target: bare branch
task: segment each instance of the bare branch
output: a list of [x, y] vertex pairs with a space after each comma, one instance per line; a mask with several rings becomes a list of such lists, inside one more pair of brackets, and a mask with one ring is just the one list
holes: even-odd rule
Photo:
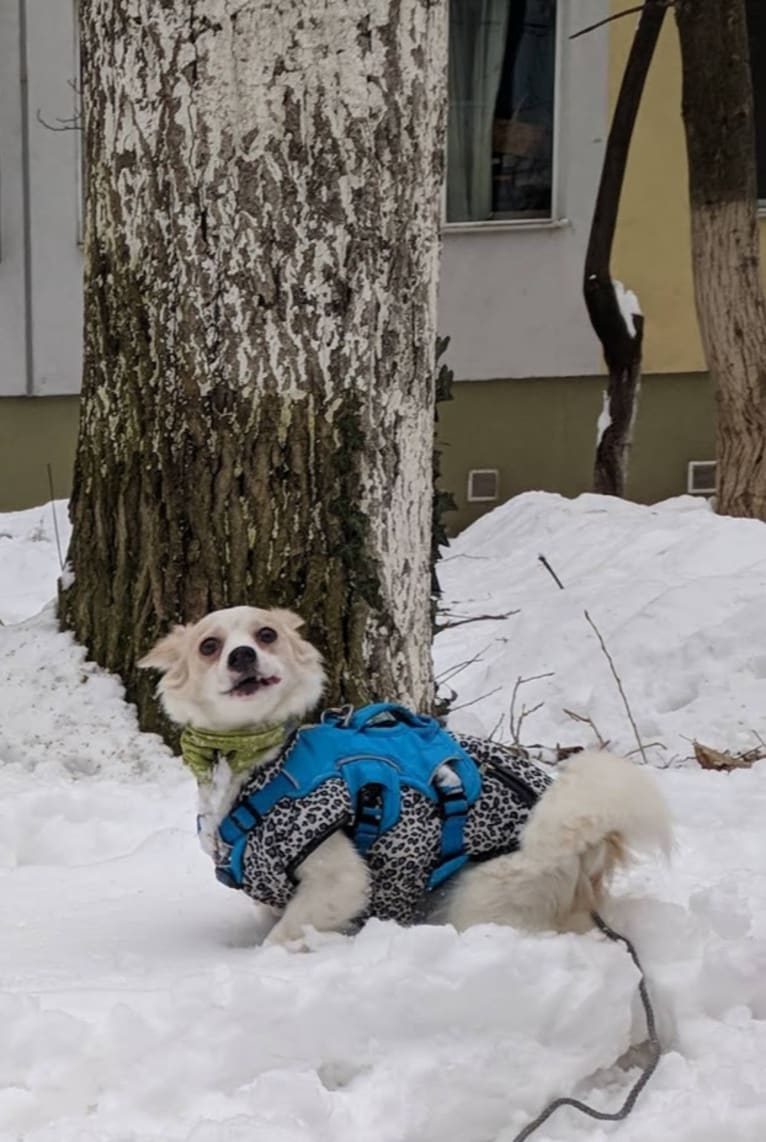
[[527, 677], [517, 677], [512, 693], [509, 715], [509, 728], [513, 745], [521, 746], [520, 736], [523, 720], [541, 708], [544, 703], [540, 702], [529, 710], [524, 705], [517, 720], [515, 716], [515, 705], [518, 692], [521, 686], [530, 682], [554, 676], [553, 672]]
[[464, 709], [486, 699], [501, 690], [501, 685], [492, 690], [460, 705], [451, 707], [450, 715], [458, 710]]
[[457, 559], [465, 559], [479, 561], [487, 561], [488, 557], [482, 556], [478, 556], [465, 553], [455, 553], [455, 554], [448, 556], [442, 558], [440, 562], [443, 563], [447, 563]]
[[55, 497], [52, 467], [49, 461], [47, 467], [48, 482], [51, 500], [51, 510], [53, 518], [54, 529], [59, 563], [62, 574], [64, 570], [64, 564], [61, 541], [55, 507]]
[[453, 629], [459, 626], [478, 621], [500, 621], [519, 613], [519, 608], [502, 614], [486, 614], [459, 619], [455, 621], [435, 625], [435, 633], [439, 633], [444, 630], [449, 629]]
[[583, 614], [596, 635], [607, 660], [621, 696], [637, 742], [638, 750], [641, 754], [644, 763], [649, 763], [629, 704], [619, 675], [617, 671], [612, 658], [607, 649], [602, 635], [586, 610]]
[[602, 736], [591, 716], [582, 715], [574, 711], [564, 708], [563, 713], [575, 721], [589, 725], [594, 733], [599, 745], [602, 749], [606, 749], [610, 742]]
[[39, 108], [36, 110], [36, 120], [47, 129], [54, 132], [78, 131], [82, 129], [82, 116], [80, 111], [68, 118], [56, 118], [57, 126], [44, 119]]
[[[645, 6], [643, 2], [641, 4], [611, 15], [570, 35], [569, 37], [570, 41], [583, 36], [599, 28], [629, 15], [636, 14], [642, 12]], [[665, 8], [669, 8], [674, 6], [676, 0], [659, 0], [659, 6]]]
[[565, 589], [563, 584], [558, 576], [546, 558], [544, 554], [538, 554], [538, 561], [542, 564], [552, 577], [562, 591]]
[[438, 684], [444, 683], [454, 677], [464, 669], [480, 660], [482, 655], [488, 650], [492, 643], [491, 642], [471, 658], [455, 665], [449, 668], [442, 674], [437, 676], [435, 680]]
[[495, 725], [492, 730], [488, 736], [488, 740], [493, 741], [496, 733], [501, 729], [505, 714], [501, 712], [501, 714]]
[[[667, 752], [667, 748], [665, 744], [659, 741], [647, 743], [644, 748], [648, 750], [649, 749], [656, 748]], [[632, 750], [628, 751], [623, 755], [627, 758], [630, 757], [634, 754], [639, 752], [639, 748], [635, 748]]]

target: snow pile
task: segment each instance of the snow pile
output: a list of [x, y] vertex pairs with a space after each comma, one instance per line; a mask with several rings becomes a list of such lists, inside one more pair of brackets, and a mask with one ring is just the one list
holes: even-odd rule
[[[0, 608], [26, 621], [0, 629], [0, 1142], [459, 1142], [509, 1142], [552, 1096], [574, 1093], [608, 1110], [618, 1106], [631, 1082], [645, 1028], [636, 994], [637, 972], [623, 949], [597, 935], [532, 937], [487, 925], [459, 936], [450, 929], [371, 924], [355, 939], [317, 935], [307, 956], [257, 947], [268, 921], [240, 895], [218, 886], [194, 836], [194, 784], [155, 736], [139, 734], [118, 682], [91, 665], [47, 609], [36, 618], [27, 573], [42, 542], [24, 525], [7, 544], [0, 567]], [[766, 1034], [766, 762], [727, 776], [682, 763], [694, 735], [714, 746], [745, 748], [764, 727], [766, 652], [759, 644], [766, 561], [766, 527], [714, 517], [704, 505], [684, 498], [651, 509], [589, 496], [573, 501], [538, 494], [521, 497], [481, 520], [453, 544], [440, 571], [452, 620], [518, 610], [506, 619], [463, 623], [437, 636], [436, 669], [458, 693], [455, 725], [508, 736], [508, 710], [516, 677], [552, 673], [519, 689], [516, 703], [544, 705], [522, 724], [524, 741], [582, 743], [593, 738], [589, 726], [566, 717], [564, 707], [591, 718], [617, 749], [636, 746], [607, 662], [583, 611], [597, 622], [620, 673], [643, 738], [664, 743], [650, 751], [677, 822], [673, 866], [645, 865], [626, 881], [607, 918], [635, 940], [648, 973], [665, 1051], [656, 1073], [627, 1122], [609, 1126], [560, 1110], [534, 1137], [544, 1139], [634, 1142], [760, 1142], [766, 1135], [763, 1065]], [[562, 592], [537, 560], [544, 553], [566, 587]], [[50, 565], [45, 598], [54, 594], [57, 560]], [[17, 517], [0, 517], [0, 534], [16, 525]]]
[[[52, 598], [60, 565], [56, 537], [57, 525], [63, 554], [65, 554], [71, 531], [65, 499], [40, 507], [12, 513], [0, 514], [0, 617], [0, 623], [12, 623], [35, 613]], [[8, 584], [12, 585], [9, 591], [1, 588]]]
[[[658, 764], [691, 755], [690, 739], [697, 736], [708, 745], [744, 749], [755, 746], [766, 715], [766, 642], [763, 619], [766, 596], [766, 526], [759, 522], [716, 517], [704, 500], [685, 496], [652, 507], [586, 494], [573, 501], [546, 493], [527, 493], [481, 519], [454, 541], [439, 569], [448, 621], [486, 614], [511, 614], [501, 622], [475, 621], [446, 630], [436, 638], [436, 672], [457, 695], [453, 727], [490, 734], [509, 740], [508, 718], [515, 679], [549, 675], [519, 686], [515, 709], [545, 704], [524, 722], [523, 739], [545, 744], [594, 742], [594, 734], [563, 711], [589, 718], [617, 751], [636, 751], [637, 745], [608, 662], [584, 613], [586, 609], [603, 637], [621, 679], [642, 739]], [[543, 554], [565, 587], [562, 591], [538, 559]]]

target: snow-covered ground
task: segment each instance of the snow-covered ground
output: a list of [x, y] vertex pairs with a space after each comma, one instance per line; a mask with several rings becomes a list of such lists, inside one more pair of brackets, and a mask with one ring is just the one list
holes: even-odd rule
[[[52, 606], [58, 563], [49, 507], [0, 519], [0, 723], [0, 1140], [37, 1142], [507, 1142], [555, 1095], [574, 1093], [608, 1109], [616, 1108], [637, 1072], [613, 1063], [644, 1035], [634, 969], [624, 950], [596, 935], [531, 937], [485, 925], [458, 937], [451, 929], [370, 924], [356, 939], [316, 937], [311, 955], [257, 947], [264, 923], [247, 901], [217, 885], [194, 837], [194, 784], [156, 737], [140, 735], [117, 681], [91, 665], [68, 635], [57, 632]], [[526, 706], [520, 739], [546, 748], [593, 742], [589, 718], [615, 750], [635, 750], [635, 738], [604, 654], [583, 613], [587, 609], [615, 661], [642, 739], [676, 817], [677, 847], [670, 867], [646, 864], [626, 882], [609, 918], [634, 938], [650, 979], [665, 1054], [628, 1121], [606, 1126], [562, 1109], [536, 1134], [537, 1140], [648, 1142], [763, 1142], [766, 1129], [766, 762], [729, 774], [705, 772], [689, 761], [692, 737], [719, 748], [748, 749], [766, 732], [766, 526], [714, 517], [703, 502], [682, 498], [650, 509], [614, 500], [528, 494], [484, 517], [451, 546], [440, 569], [450, 626], [435, 640], [436, 673], [456, 692], [454, 726], [509, 738], [509, 709], [516, 679], [547, 675], [516, 687], [515, 720]], [[544, 554], [566, 588], [561, 591], [537, 558]]]

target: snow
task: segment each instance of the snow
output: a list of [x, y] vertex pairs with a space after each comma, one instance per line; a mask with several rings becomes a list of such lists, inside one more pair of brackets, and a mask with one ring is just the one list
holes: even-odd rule
[[602, 440], [605, 433], [612, 424], [608, 392], [605, 390], [602, 397], [602, 408], [597, 420], [596, 449], [600, 446]]
[[[90, 663], [68, 634], [58, 632], [51, 604], [58, 566], [49, 507], [0, 519], [0, 875], [0, 1142], [451, 1142], [508, 1142], [554, 1096], [572, 1094], [614, 1110], [637, 1075], [635, 1051], [614, 1065], [646, 1033], [637, 996], [637, 973], [625, 951], [598, 935], [532, 937], [486, 925], [458, 936], [452, 929], [372, 923], [355, 939], [316, 935], [306, 956], [257, 946], [267, 922], [243, 897], [218, 886], [194, 836], [194, 784], [156, 736], [140, 734], [118, 681]], [[688, 760], [693, 736], [718, 748], [745, 749], [766, 734], [766, 650], [760, 635], [766, 574], [766, 526], [716, 517], [704, 501], [685, 497], [649, 508], [592, 495], [573, 500], [531, 492], [486, 515], [452, 543], [441, 566], [446, 621], [475, 620], [445, 629], [435, 640], [436, 670], [457, 693], [453, 726], [508, 738], [510, 703], [517, 677], [545, 676], [516, 687], [515, 719], [526, 706], [520, 737], [549, 753], [556, 744], [589, 744], [594, 731], [563, 710], [591, 719], [616, 750], [637, 746], [609, 665], [583, 612], [588, 611], [612, 656], [658, 780], [676, 815], [676, 850], [670, 865], [646, 863], [625, 880], [607, 918], [636, 942], [654, 999], [664, 1052], [656, 1073], [626, 1122], [605, 1125], [561, 1109], [534, 1135], [538, 1141], [760, 1142], [766, 1135], [766, 839], [766, 762], [728, 774], [702, 771]], [[537, 558], [542, 553], [565, 586], [561, 590]]]
[[66, 551], [71, 530], [68, 518], [66, 501], [60, 500], [43, 506], [13, 513], [0, 514], [0, 622], [9, 623], [37, 612], [53, 596], [57, 576], [60, 568], [53, 513], [55, 512], [63, 555]]
[[613, 279], [613, 284], [617, 303], [630, 336], [634, 337], [636, 333], [635, 322], [635, 317], [643, 314], [636, 294], [631, 290], [627, 289], [621, 281]]

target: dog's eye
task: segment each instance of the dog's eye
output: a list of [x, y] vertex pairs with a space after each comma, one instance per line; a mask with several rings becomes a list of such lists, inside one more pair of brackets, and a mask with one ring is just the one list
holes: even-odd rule
[[199, 650], [202, 655], [208, 657], [213, 655], [218, 651], [220, 644], [218, 639], [211, 637], [203, 640], [199, 646]]
[[277, 639], [278, 635], [274, 629], [268, 627], [264, 627], [257, 630], [256, 637], [259, 642], [266, 645], [274, 643]]

